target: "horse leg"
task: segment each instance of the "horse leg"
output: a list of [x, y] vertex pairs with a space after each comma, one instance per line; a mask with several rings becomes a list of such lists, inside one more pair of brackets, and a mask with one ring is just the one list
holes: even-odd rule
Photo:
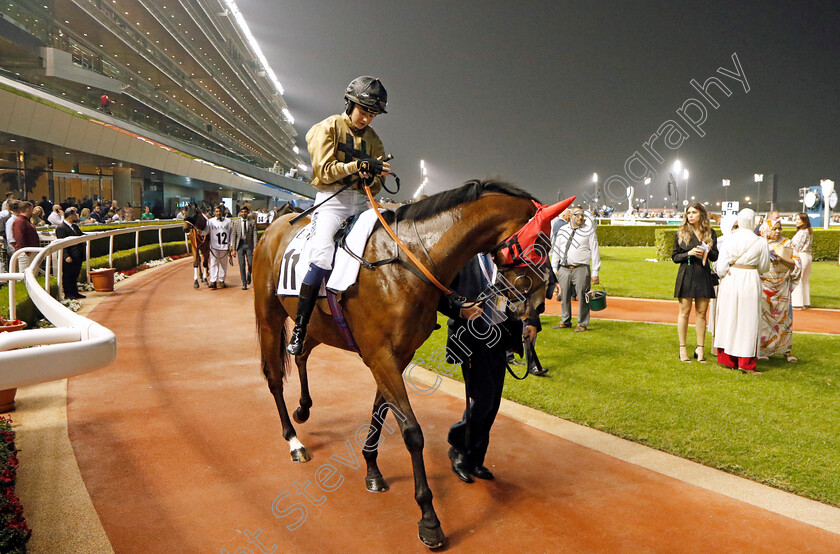
[[418, 523], [420, 540], [431, 549], [440, 548], [446, 543], [446, 538], [441, 528], [432, 503], [433, 495], [428, 485], [423, 456], [424, 438], [420, 427], [412, 410], [400, 371], [394, 365], [393, 356], [388, 354], [389, 361], [384, 364], [378, 364], [373, 368], [379, 389], [397, 419], [406, 446], [411, 456], [415, 483], [415, 498], [421, 509], [422, 518]]
[[200, 275], [199, 264], [200, 257], [197, 249], [195, 249], [194, 256], [194, 282], [193, 287], [196, 289], [200, 288], [199, 277]]
[[261, 350], [262, 370], [268, 382], [270, 391], [274, 397], [281, 421], [283, 437], [289, 442], [291, 460], [300, 463], [307, 462], [311, 459], [303, 444], [297, 438], [295, 430], [289, 417], [283, 394], [283, 381], [285, 377], [286, 361], [286, 321], [288, 316], [276, 296], [270, 295], [270, 299], [264, 309], [257, 309], [257, 323]]
[[379, 470], [377, 462], [378, 449], [382, 426], [385, 418], [388, 412], [388, 405], [378, 389], [373, 406], [371, 422], [368, 435], [363, 450], [363, 454], [367, 467], [367, 474], [365, 480], [367, 490], [375, 493], [389, 491], [389, 486]]
[[295, 356], [295, 361], [298, 368], [301, 389], [299, 403], [299, 407], [295, 409], [292, 416], [295, 422], [299, 423], [303, 423], [307, 421], [310, 415], [310, 409], [313, 403], [309, 393], [307, 367], [308, 358], [313, 348], [319, 343], [309, 335], [304, 339], [303, 352], [299, 355]]

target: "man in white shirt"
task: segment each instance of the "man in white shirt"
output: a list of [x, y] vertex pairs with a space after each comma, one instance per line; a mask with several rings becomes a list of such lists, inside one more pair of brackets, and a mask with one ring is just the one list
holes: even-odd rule
[[225, 280], [228, 263], [229, 250], [232, 231], [231, 220], [225, 218], [223, 207], [217, 206], [214, 210], [214, 217], [208, 221], [207, 226], [209, 231], [210, 241], [209, 279], [210, 283], [209, 288], [213, 289], [226, 287]]
[[61, 207], [58, 203], [53, 205], [53, 210], [48, 217], [47, 221], [50, 225], [55, 226], [61, 225], [64, 219]]
[[8, 204], [8, 211], [10, 215], [8, 217], [5, 221], [5, 226], [4, 230], [6, 239], [7, 253], [11, 256], [15, 249], [14, 246], [15, 241], [12, 227], [14, 222], [19, 215], [19, 208], [20, 202], [15, 199], [11, 199]]
[[574, 332], [583, 332], [587, 330], [590, 317], [589, 305], [585, 296], [590, 289], [590, 285], [599, 283], [599, 273], [601, 262], [598, 242], [594, 222], [588, 219], [582, 207], [576, 206], [572, 210], [570, 223], [558, 229], [552, 245], [551, 264], [560, 288], [561, 314], [561, 323], [554, 328], [571, 328], [571, 300], [574, 288], [579, 304], [578, 324]]

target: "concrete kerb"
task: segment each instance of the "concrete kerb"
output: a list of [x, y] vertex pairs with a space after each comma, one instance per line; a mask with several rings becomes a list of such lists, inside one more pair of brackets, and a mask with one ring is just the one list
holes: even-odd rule
[[[499, 413], [530, 426], [582, 446], [678, 480], [749, 504], [840, 535], [840, 509], [715, 469], [624, 439], [538, 411], [503, 398], [501, 402]], [[414, 366], [411, 376], [412, 380], [424, 386], [433, 387], [439, 384], [438, 389], [454, 397], [463, 398], [463, 383], [436, 373], [419, 366]]]

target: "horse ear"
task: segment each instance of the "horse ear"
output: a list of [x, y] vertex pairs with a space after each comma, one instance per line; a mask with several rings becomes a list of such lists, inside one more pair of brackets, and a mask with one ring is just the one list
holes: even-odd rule
[[573, 203], [577, 196], [574, 196], [561, 201], [543, 208], [543, 216], [545, 220], [551, 221], [557, 217]]

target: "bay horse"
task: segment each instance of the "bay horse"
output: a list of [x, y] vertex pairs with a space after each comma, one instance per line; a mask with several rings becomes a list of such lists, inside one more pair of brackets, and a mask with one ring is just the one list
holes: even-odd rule
[[208, 285], [210, 250], [210, 244], [209, 235], [201, 233], [206, 228], [207, 222], [206, 217], [201, 209], [194, 203], [189, 203], [184, 220], [184, 231], [189, 234], [189, 239], [194, 259], [194, 289], [200, 288], [199, 280]]
[[[418, 538], [431, 549], [444, 546], [446, 539], [434, 509], [422, 454], [424, 438], [407, 396], [403, 373], [417, 350], [435, 329], [437, 306], [442, 294], [436, 287], [414, 275], [401, 263], [391, 263], [372, 270], [361, 268], [357, 282], [342, 295], [343, 313], [356, 341], [362, 361], [370, 368], [377, 385], [370, 428], [363, 454], [367, 466], [366, 487], [370, 492], [384, 492], [389, 488], [377, 465], [377, 450], [383, 422], [389, 408], [393, 411], [412, 461], [416, 500], [421, 509]], [[427, 262], [437, 280], [448, 285], [471, 258], [480, 252], [492, 252], [500, 271], [515, 288], [518, 301], [512, 303], [515, 315], [523, 319], [542, 310], [548, 273], [544, 266], [536, 273], [532, 267], [514, 267], [498, 247], [535, 217], [539, 205], [532, 195], [507, 183], [470, 181], [460, 188], [447, 191], [384, 214], [397, 235], [417, 257]], [[297, 298], [276, 296], [282, 260], [287, 244], [308, 221], [307, 217], [290, 226], [291, 214], [274, 221], [258, 243], [254, 255], [255, 312], [261, 351], [261, 366], [278, 409], [284, 438], [289, 442], [291, 458], [296, 462], [309, 462], [309, 454], [296, 435], [285, 404], [283, 388], [288, 369], [286, 356], [287, 318], [296, 312]], [[306, 369], [307, 357], [318, 343], [349, 350], [329, 312], [325, 299], [321, 298], [310, 321], [302, 354], [295, 357], [301, 382], [300, 404], [293, 414], [297, 423], [307, 421], [311, 404]], [[365, 248], [364, 259], [373, 262], [398, 255], [405, 259], [382, 225], [378, 222]], [[560, 203], [564, 209], [572, 199]], [[547, 240], [543, 251], [548, 252]]]

